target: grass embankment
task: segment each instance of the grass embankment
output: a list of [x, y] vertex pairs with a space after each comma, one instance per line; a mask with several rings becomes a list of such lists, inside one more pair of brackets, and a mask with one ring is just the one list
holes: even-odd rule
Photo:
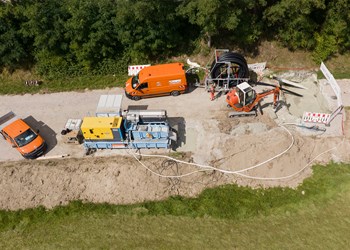
[[[297, 71], [300, 70], [317, 70], [317, 75], [319, 79], [324, 78], [323, 74], [319, 69], [321, 62], [317, 62], [313, 61], [311, 52], [301, 50], [291, 51], [275, 42], [262, 42], [258, 49], [258, 52], [251, 56], [246, 57], [249, 63], [262, 62], [267, 62], [267, 67], [271, 70], [277, 72], [291, 70]], [[350, 79], [350, 69], [348, 66], [350, 63], [350, 53], [348, 52], [342, 55], [338, 54], [333, 56], [324, 62], [327, 67], [336, 79]]]
[[253, 190], [249, 188], [229, 185], [204, 191], [198, 198], [191, 199], [178, 197], [173, 197], [167, 200], [126, 206], [86, 204], [74, 202], [66, 206], [47, 211], [43, 208], [12, 212], [0, 211], [0, 248], [31, 248], [35, 249], [46, 248], [111, 248], [126, 249], [135, 248], [158, 249], [219, 249], [246, 248], [285, 249], [346, 249], [350, 243], [350, 173], [350, 165], [342, 164], [330, 164], [325, 167], [320, 166], [314, 167], [314, 175], [296, 189], [282, 188], [260, 189]]
[[[102, 89], [108, 87], [123, 87], [127, 77], [126, 73], [127, 65], [125, 65], [125, 75], [121, 75], [115, 76], [111, 75], [101, 76], [95, 76], [89, 75], [77, 77], [70, 77], [48, 80], [36, 75], [32, 72], [19, 70], [11, 74], [5, 70], [0, 74], [0, 94], [14, 94], [37, 93], [57, 92], [90, 89]], [[278, 71], [305, 69], [318, 69], [321, 63], [315, 63], [312, 59], [312, 53], [305, 51], [291, 51], [275, 42], [263, 42], [258, 49], [258, 53], [251, 55], [246, 55], [246, 58], [249, 63], [262, 62], [266, 61], [269, 68], [273, 71], [280, 72]], [[345, 53], [347, 54], [334, 56], [325, 62], [326, 65], [336, 79], [349, 79], [350, 77], [350, 53]], [[206, 55], [193, 55], [170, 59], [172, 61], [185, 61], [189, 58], [204, 65], [210, 61], [213, 53], [206, 53]], [[29, 87], [24, 84], [26, 80], [43, 80], [42, 86], [33, 86]], [[324, 78], [322, 73], [318, 71], [318, 78]], [[203, 81], [203, 75], [201, 75], [201, 81]]]
[[[102, 89], [108, 87], [123, 87], [127, 78], [127, 75], [117, 76], [110, 75], [102, 76], [87, 76], [73, 77], [49, 80], [42, 80], [42, 78], [31, 74], [30, 72], [26, 72], [18, 71], [11, 75], [3, 73], [0, 77], [0, 94], [15, 94], [38, 93], [60, 92], [65, 91], [77, 91], [87, 89]], [[43, 82], [38, 86], [26, 86], [25, 83], [26, 80], [40, 80]]]

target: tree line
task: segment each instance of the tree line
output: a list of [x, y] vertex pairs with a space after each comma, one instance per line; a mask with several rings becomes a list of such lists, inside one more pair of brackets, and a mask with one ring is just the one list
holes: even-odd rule
[[224, 42], [245, 50], [257, 46], [262, 40], [274, 40], [293, 50], [300, 49], [312, 51], [315, 61], [325, 60], [336, 53], [342, 53], [350, 48], [350, 29], [349, 0], [182, 0], [97, 0], [13, 0], [11, 1], [0, 1], [0, 69], [35, 68], [37, 73], [50, 77], [86, 74], [105, 74], [119, 72], [131, 63], [147, 63], [151, 61], [160, 61], [168, 57], [192, 52], [205, 42], [205, 46], [217, 47]]

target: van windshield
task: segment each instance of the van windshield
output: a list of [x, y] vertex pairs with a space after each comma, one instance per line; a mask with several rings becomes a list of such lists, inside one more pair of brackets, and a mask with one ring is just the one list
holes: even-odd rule
[[132, 78], [132, 87], [134, 90], [139, 83], [139, 81], [138, 74], [136, 75]]
[[16, 144], [17, 142], [18, 147], [21, 147], [26, 145], [33, 141], [37, 136], [31, 129], [29, 129], [27, 130], [15, 138]]

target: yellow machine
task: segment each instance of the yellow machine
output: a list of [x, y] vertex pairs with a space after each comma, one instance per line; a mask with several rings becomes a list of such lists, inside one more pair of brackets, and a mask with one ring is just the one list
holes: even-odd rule
[[167, 121], [166, 110], [126, 110], [121, 113], [121, 95], [101, 95], [99, 103], [96, 112], [96, 116], [90, 117], [85, 117], [82, 119], [69, 119], [61, 133], [65, 142], [72, 143], [83, 144], [87, 154], [95, 151], [99, 149], [125, 149], [130, 148], [135, 149], [148, 148], [170, 148], [172, 141], [176, 141], [177, 138], [176, 131], [171, 128]]
[[122, 122], [122, 117], [85, 117], [83, 120], [81, 127], [82, 134], [85, 140], [109, 140], [120, 139], [121, 135], [121, 131], [120, 130]]

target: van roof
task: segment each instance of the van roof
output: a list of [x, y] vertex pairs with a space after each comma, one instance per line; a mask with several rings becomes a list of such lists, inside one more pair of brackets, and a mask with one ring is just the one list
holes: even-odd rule
[[185, 66], [181, 63], [171, 63], [169, 64], [163, 64], [146, 67], [139, 72], [139, 78], [140, 82], [143, 82], [145, 78], [152, 78], [152, 76], [157, 77], [163, 77], [184, 74], [184, 70], [183, 66]]
[[3, 129], [10, 137], [14, 138], [30, 128], [22, 119], [18, 119], [10, 124], [4, 128]]

